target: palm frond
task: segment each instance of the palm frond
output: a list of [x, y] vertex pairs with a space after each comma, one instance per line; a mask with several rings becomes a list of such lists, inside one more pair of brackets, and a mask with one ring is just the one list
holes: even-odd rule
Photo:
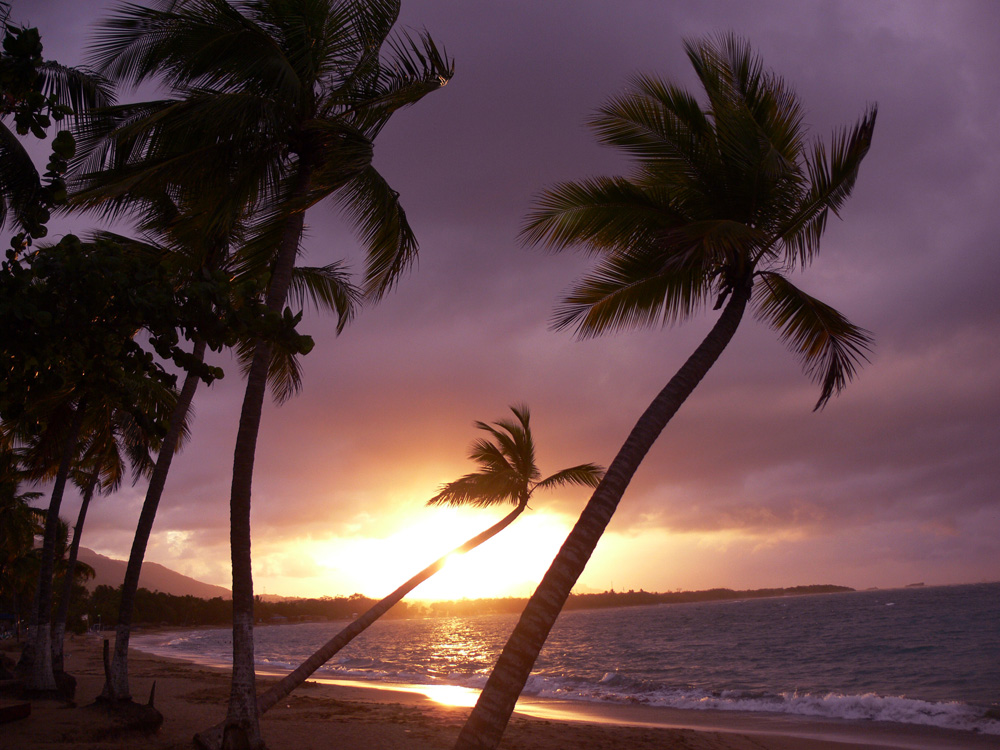
[[534, 485], [534, 489], [550, 489], [554, 487], [569, 485], [586, 486], [596, 488], [604, 476], [605, 468], [593, 463], [587, 463], [565, 469], [538, 482]]
[[847, 128], [834, 134], [829, 156], [823, 141], [816, 140], [811, 158], [806, 163], [810, 181], [810, 188], [795, 214], [780, 233], [780, 238], [786, 249], [787, 263], [805, 266], [818, 249], [820, 239], [825, 229], [827, 214], [831, 211], [836, 215], [853, 190], [862, 161], [870, 149], [878, 108], [872, 105], [849, 132]]
[[[267, 382], [273, 399], [279, 405], [284, 403], [299, 392], [302, 386], [301, 371], [301, 366], [298, 361], [297, 355], [272, 344], [268, 370]], [[249, 373], [258, 343], [256, 340], [243, 340], [236, 345], [235, 351], [243, 377], [247, 377]]]
[[354, 316], [362, 298], [362, 294], [351, 282], [349, 273], [343, 263], [336, 262], [323, 267], [294, 267], [288, 299], [292, 305], [304, 306], [308, 300], [318, 310], [334, 311], [338, 316], [337, 331], [339, 335]]
[[730, 216], [751, 225], [762, 227], [776, 215], [784, 215], [788, 205], [794, 205], [803, 183], [800, 165], [803, 132], [801, 107], [797, 98], [780, 77], [766, 71], [746, 41], [730, 33], [718, 37], [685, 44], [689, 57], [708, 95], [721, 169], [717, 177], [716, 205], [724, 205]]
[[190, 87], [228, 85], [235, 80], [263, 91], [292, 87], [291, 96], [296, 96], [298, 80], [268, 33], [235, 6], [223, 0], [193, 0], [182, 3], [161, 3], [159, 8], [151, 8], [132, 3], [122, 3], [100, 24], [87, 61], [100, 72], [126, 85], [134, 86], [153, 78], [161, 79], [176, 90], [182, 91]]
[[677, 258], [644, 252], [624, 252], [606, 258], [567, 292], [553, 314], [552, 327], [558, 330], [573, 326], [578, 336], [587, 338], [605, 333], [657, 324], [670, 325], [691, 315], [708, 301], [712, 282], [701, 267], [683, 263], [683, 255]]
[[369, 300], [378, 301], [395, 286], [404, 272], [416, 261], [418, 245], [399, 200], [399, 196], [373, 167], [368, 166], [335, 194], [334, 198], [344, 214], [356, 228], [360, 240], [367, 250], [364, 283], [364, 293]]
[[769, 272], [760, 274], [762, 282], [754, 291], [755, 310], [757, 317], [778, 331], [780, 336], [798, 357], [806, 374], [821, 387], [821, 395], [813, 410], [819, 410], [852, 379], [862, 362], [867, 362], [873, 339], [869, 332], [853, 324], [833, 308], [800, 290], [779, 274]]
[[42, 92], [46, 96], [54, 96], [56, 102], [71, 109], [71, 117], [78, 118], [86, 117], [90, 110], [112, 106], [115, 102], [114, 87], [108, 79], [90, 70], [62, 65], [51, 61], [45, 61], [39, 68]]
[[346, 93], [372, 89], [376, 86], [380, 70], [380, 53], [398, 18], [400, 10], [400, 0], [375, 0], [363, 3], [345, 3], [332, 9], [324, 29], [325, 74], [331, 85], [323, 87], [331, 92], [331, 101], [339, 99], [343, 95], [347, 100], [351, 96]]
[[708, 201], [708, 196], [698, 195], [719, 182], [720, 171], [715, 132], [710, 121], [694, 97], [686, 91], [655, 76], [637, 75], [631, 79], [625, 92], [607, 101], [588, 122], [600, 142], [622, 149], [636, 160], [636, 181], [648, 187], [652, 186], [678, 193], [677, 203], [687, 206]]
[[515, 419], [501, 419], [489, 424], [478, 420], [473, 425], [490, 436], [474, 440], [470, 448], [469, 458], [479, 464], [479, 469], [441, 487], [438, 493], [427, 504], [434, 504], [487, 506], [503, 503], [526, 504], [536, 489], [545, 489], [568, 484], [595, 486], [604, 470], [593, 464], [583, 464], [560, 471], [550, 477], [539, 481], [541, 474], [535, 462], [535, 448], [530, 426], [530, 411], [524, 403], [510, 406]]
[[296, 202], [289, 205], [289, 211], [304, 211], [316, 203], [364, 176], [370, 170], [374, 151], [372, 140], [363, 130], [344, 118], [313, 118], [302, 124], [302, 137], [309, 144], [311, 168], [308, 191]]
[[[275, 147], [271, 136], [283, 127], [280, 114], [246, 93], [200, 90], [181, 100], [164, 100], [114, 108], [98, 113], [78, 130], [81, 150], [85, 155], [72, 165], [79, 175], [72, 183], [77, 204], [97, 201], [105, 193], [112, 197], [137, 192], [148, 194], [163, 192], [173, 185], [187, 186], [216, 183], [221, 192], [226, 186], [263, 183], [263, 188], [236, 194], [253, 204], [261, 189], [275, 192], [278, 178], [272, 157]], [[247, 170], [258, 179], [234, 179]], [[205, 164], [217, 165], [213, 171], [206, 173]]]
[[523, 441], [523, 434], [514, 433], [503, 427], [499, 428], [477, 421], [474, 426], [489, 433], [495, 442], [491, 444], [485, 438], [475, 441], [473, 450], [470, 454], [477, 452], [477, 447], [489, 445], [491, 450], [495, 450], [496, 454], [503, 457], [505, 466], [509, 466], [511, 471], [517, 473], [523, 473], [525, 454], [529, 450], [533, 452], [533, 446], [526, 446]]
[[535, 450], [529, 423], [530, 415], [526, 406], [521, 404], [510, 406], [518, 420], [501, 419], [494, 422], [494, 426], [477, 423], [477, 427], [490, 432], [517, 474], [530, 480], [534, 480], [541, 476], [535, 461]]
[[682, 218], [669, 207], [655, 201], [651, 194], [623, 178], [593, 178], [579, 182], [558, 184], [539, 195], [520, 233], [521, 241], [527, 244], [543, 244], [552, 251], [560, 251], [572, 246], [579, 246], [587, 252], [598, 254], [652, 242], [654, 235], [681, 224]]
[[[468, 452], [468, 458], [481, 465], [482, 470], [497, 474], [504, 473], [514, 473], [515, 469], [504, 448], [484, 438], [480, 438], [473, 441]], [[477, 428], [483, 423], [477, 423]]]
[[510, 481], [510, 477], [493, 474], [471, 473], [442, 486], [437, 494], [428, 501], [427, 505], [438, 505], [488, 507], [505, 503], [516, 503], [520, 501], [518, 485]]
[[262, 212], [248, 229], [248, 235], [234, 250], [228, 266], [234, 277], [240, 284], [269, 278], [274, 259], [274, 252], [286, 230], [288, 217], [284, 211], [279, 209], [270, 209]]
[[126, 141], [122, 134], [128, 126], [156, 114], [161, 110], [174, 104], [172, 99], [159, 100], [110, 106], [92, 112], [86, 120], [77, 123], [73, 131], [77, 146], [77, 154], [70, 164], [74, 173], [91, 173], [118, 165], [129, 163], [131, 153], [141, 153], [142, 149], [133, 146], [134, 139]]
[[31, 158], [18, 138], [4, 123], [0, 122], [0, 195], [0, 227], [8, 225], [24, 226], [24, 222], [28, 219], [27, 213], [35, 203], [41, 189], [41, 182], [37, 171]]
[[390, 55], [380, 61], [377, 78], [373, 82], [373, 86], [363, 88], [351, 94], [356, 100], [356, 105], [349, 104], [346, 115], [367, 133], [373, 139], [392, 115], [399, 110], [414, 104], [428, 94], [447, 85], [454, 74], [454, 63], [436, 43], [427, 32], [423, 30], [416, 38], [404, 32], [396, 34], [388, 40]]

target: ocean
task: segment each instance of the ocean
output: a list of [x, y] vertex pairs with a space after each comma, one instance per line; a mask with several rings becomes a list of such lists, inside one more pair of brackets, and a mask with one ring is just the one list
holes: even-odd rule
[[[927, 725], [1000, 736], [1000, 583], [979, 584], [563, 612], [554, 627], [524, 692], [539, 698], [640, 704], [688, 709], [730, 710]], [[321, 678], [406, 685], [445, 685], [480, 689], [517, 619], [516, 615], [485, 615], [477, 617], [378, 621], [314, 675]], [[344, 625], [331, 622], [266, 626], [255, 629], [256, 660], [262, 670], [290, 671]], [[231, 663], [230, 631], [217, 629], [135, 636], [131, 643], [139, 650], [210, 664]]]

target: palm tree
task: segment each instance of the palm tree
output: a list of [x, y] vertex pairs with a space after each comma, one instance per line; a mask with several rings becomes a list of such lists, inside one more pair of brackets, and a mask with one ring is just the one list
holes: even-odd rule
[[798, 99], [778, 76], [768, 71], [744, 40], [730, 35], [685, 44], [687, 55], [708, 98], [705, 110], [688, 91], [653, 76], [636, 76], [627, 91], [602, 107], [591, 122], [602, 142], [622, 148], [637, 161], [633, 176], [594, 179], [559, 185], [542, 195], [522, 234], [527, 241], [559, 250], [580, 245], [599, 258], [598, 266], [569, 292], [555, 315], [555, 328], [574, 326], [582, 337], [688, 318], [712, 301], [723, 311], [708, 335], [640, 417], [525, 609], [457, 741], [456, 749], [495, 748], [545, 639], [645, 454], [733, 337], [749, 303], [759, 320], [772, 327], [799, 357], [807, 374], [821, 385], [818, 410], [853, 377], [870, 344], [870, 336], [832, 308], [793, 286], [784, 273], [807, 265], [816, 254], [829, 212], [836, 214], [853, 189], [859, 167], [870, 145], [877, 110], [872, 106], [852, 129], [836, 133], [829, 149], [819, 140], [808, 148]]
[[[58, 682], [65, 673], [64, 645], [66, 625], [78, 562], [78, 555], [83, 528], [89, 508], [98, 484], [99, 470], [95, 470], [85, 476], [80, 507], [78, 511], [77, 522], [73, 528], [73, 536], [66, 565], [66, 569], [62, 578], [62, 588], [51, 630], [52, 668]], [[75, 480], [79, 487], [79, 478], [75, 477]]]
[[[138, 183], [189, 184], [215, 170], [258, 185], [254, 203], [280, 217], [263, 248], [273, 259], [265, 300], [273, 316], [282, 315], [309, 207], [332, 194], [359, 229], [368, 250], [364, 287], [370, 299], [377, 300], [391, 289], [416, 256], [416, 243], [396, 195], [372, 166], [373, 140], [394, 112], [446, 84], [454, 68], [425, 33], [417, 42], [405, 36], [389, 38], [399, 12], [399, 0], [242, 0], [165, 0], [157, 10], [125, 4], [105, 26], [95, 51], [99, 68], [116, 80], [133, 84], [158, 75], [172, 90], [173, 100], [136, 107], [110, 160], [121, 170], [123, 190]], [[262, 339], [256, 343], [238, 429], [230, 504], [233, 577], [233, 676], [225, 743], [260, 748], [253, 666], [253, 593], [250, 548], [250, 502], [255, 448], [271, 359], [271, 345]]]
[[[139, 424], [129, 411], [115, 407], [112, 403], [105, 402], [93, 417], [93, 425], [80, 450], [80, 459], [73, 473], [73, 481], [82, 491], [82, 499], [73, 533], [61, 595], [52, 630], [53, 670], [57, 675], [63, 671], [63, 652], [65, 631], [82, 533], [91, 501], [96, 491], [108, 494], [118, 490], [125, 475], [126, 459], [131, 466], [133, 483], [143, 476], [149, 476], [154, 466], [150, 453], [155, 449], [163, 450], [161, 438]], [[172, 417], [177, 411], [176, 402], [171, 392], [169, 400], [173, 405], [170, 409]], [[187, 378], [198, 378], [189, 373]]]
[[[97, 233], [99, 237], [158, 256], [168, 256], [183, 271], [180, 276], [189, 283], [199, 281], [202, 274], [220, 270], [237, 281], [262, 275], [263, 271], [233, 254], [232, 247], [246, 231], [243, 216], [227, 215], [217, 203], [217, 194], [199, 198], [183, 208], [167, 195], [153, 201], [138, 201], [144, 217], [140, 224], [144, 237], [141, 241], [107, 233]], [[158, 452], [139, 518], [121, 590], [114, 651], [106, 681], [99, 700], [119, 703], [131, 701], [128, 672], [128, 647], [142, 563], [173, 458], [178, 448], [200, 380], [195, 372], [189, 371], [185, 377], [173, 412], [170, 417], [168, 431]], [[319, 268], [298, 266], [294, 269], [290, 296], [295, 304], [303, 306], [310, 301], [316, 308], [335, 311], [338, 316], [337, 333], [341, 332], [353, 316], [359, 295], [338, 263]], [[301, 384], [295, 353], [278, 349], [273, 357], [270, 378], [272, 391], [279, 402], [289, 398]], [[203, 362], [207, 347], [206, 339], [196, 336], [190, 358], [198, 363]], [[78, 205], [105, 206], [98, 187], [91, 187], [95, 197], [87, 201], [78, 198], [72, 201]], [[239, 344], [240, 362], [249, 362], [245, 349], [252, 358], [252, 341]], [[122, 206], [137, 201], [125, 199], [106, 208], [106, 213], [113, 214]]]
[[57, 546], [61, 521], [59, 511], [73, 460], [76, 455], [78, 438], [81, 431], [86, 407], [86, 397], [72, 394], [63, 411], [64, 417], [53, 421], [52, 429], [56, 432], [59, 449], [58, 465], [46, 515], [35, 596], [34, 609], [31, 618], [33, 637], [25, 644], [18, 666], [19, 670], [27, 674], [26, 689], [35, 694], [50, 694], [58, 691], [51, 660], [51, 614], [54, 576], [57, 558]]
[[[27, 446], [24, 460], [34, 479], [55, 478], [47, 512], [36, 598], [34, 645], [25, 647], [19, 668], [29, 673], [28, 689], [43, 693], [59, 690], [51, 655], [60, 656], [62, 649], [51, 617], [54, 576], [60, 556], [56, 544], [61, 522], [59, 514], [66, 484], [71, 479], [74, 465], [95, 461], [95, 453], [101, 454], [101, 469], [109, 483], [115, 483], [115, 475], [121, 472], [121, 459], [112, 460], [107, 453], [118, 450], [116, 443], [121, 439], [137, 472], [143, 471], [149, 464], [148, 451], [160, 443], [159, 427], [175, 405], [176, 395], [173, 389], [142, 373], [122, 371], [115, 373], [113, 366], [96, 372], [80, 372], [77, 382], [63, 393], [28, 405], [20, 420], [21, 437]], [[81, 517], [73, 543], [77, 546], [83, 522]], [[103, 321], [95, 317], [90, 321], [97, 330]], [[108, 375], [108, 381], [102, 382], [101, 375]]]
[[[345, 627], [292, 672], [257, 698], [259, 711], [263, 713], [287, 696], [337, 653], [419, 585], [441, 570], [450, 559], [478, 547], [511, 524], [525, 509], [534, 492], [569, 485], [596, 487], [604, 473], [603, 467], [588, 463], [567, 468], [543, 479], [535, 461], [535, 447], [530, 426], [530, 412], [526, 405], [511, 405], [516, 420], [502, 419], [490, 424], [478, 421], [474, 425], [491, 436], [477, 439], [470, 448], [469, 458], [478, 464], [477, 470], [442, 486], [437, 494], [428, 501], [428, 505], [470, 506], [481, 508], [513, 504], [513, 509], [496, 523], [440, 558], [412, 577]], [[219, 725], [196, 736], [197, 743], [207, 750], [214, 750], [219, 747], [223, 726]]]

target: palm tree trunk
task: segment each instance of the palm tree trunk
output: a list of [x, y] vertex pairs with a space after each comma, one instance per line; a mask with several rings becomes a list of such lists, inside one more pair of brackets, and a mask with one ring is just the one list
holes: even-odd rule
[[639, 465], [666, 425], [722, 353], [736, 331], [749, 299], [752, 283], [752, 277], [736, 290], [712, 330], [645, 411], [633, 428], [523, 612], [456, 742], [455, 750], [492, 749], [497, 747], [517, 701], [540, 651], [568, 596], [583, 570]]
[[26, 639], [16, 667], [17, 676], [26, 679], [31, 673], [34, 662], [35, 636], [37, 629], [37, 617], [39, 606], [39, 599], [40, 591], [36, 581], [35, 589], [32, 598], [32, 602], [28, 611], [28, 623], [25, 631]]
[[64, 671], [64, 639], [69, 606], [71, 598], [81, 536], [88, 509], [94, 493], [99, 476], [99, 467], [94, 470], [85, 488], [71, 545], [64, 579], [62, 592], [52, 632], [52, 664], [54, 673], [58, 674]]
[[[189, 371], [186, 376], [171, 417], [168, 432], [160, 448], [141, 511], [122, 587], [114, 651], [110, 671], [99, 699], [106, 701], [131, 701], [128, 674], [128, 650], [132, 620], [143, 560], [173, 458], [196, 391], [200, 383], [200, 378]], [[192, 353], [199, 364], [205, 359], [206, 342], [196, 338]]]
[[[272, 344], [258, 339], [249, 372], [234, 453], [233, 476], [231, 490], [231, 540], [233, 615], [233, 666], [230, 698], [223, 736], [223, 749], [228, 750], [258, 750], [265, 746], [260, 735], [255, 683], [253, 632], [253, 595], [250, 515], [254, 459], [271, 357]], [[282, 311], [290, 284], [304, 223], [304, 214], [300, 210], [287, 220], [279, 247], [266, 299], [267, 308], [276, 314]], [[302, 167], [298, 176], [298, 189], [293, 192], [293, 199], [306, 194], [309, 180], [308, 170]]]
[[28, 690], [34, 692], [51, 692], [57, 689], [52, 666], [51, 635], [51, 616], [56, 537], [59, 524], [59, 511], [85, 410], [85, 399], [81, 399], [72, 417], [47, 512], [36, 600], [37, 604], [35, 619], [34, 647], [29, 676], [26, 685]]
[[[316, 671], [415, 588], [441, 570], [450, 557], [468, 552], [490, 539], [510, 524], [527, 508], [526, 500], [492, 526], [432, 563], [358, 617], [322, 646], [304, 662], [259, 697], [257, 702], [259, 713], [264, 713], [302, 684]], [[220, 724], [196, 735], [195, 742], [205, 750], [215, 750], [220, 746], [224, 724]]]

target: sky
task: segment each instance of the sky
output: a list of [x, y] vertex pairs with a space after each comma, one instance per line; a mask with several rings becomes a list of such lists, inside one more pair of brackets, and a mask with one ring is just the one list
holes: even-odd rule
[[[539, 467], [545, 475], [588, 460], [608, 466], [639, 415], [707, 332], [717, 314], [707, 311], [681, 325], [580, 340], [548, 326], [559, 296], [589, 267], [586, 256], [522, 246], [517, 235], [536, 195], [555, 182], [628, 173], [625, 157], [596, 143], [586, 119], [638, 72], [656, 74], [697, 90], [682, 42], [730, 30], [748, 39], [768, 67], [783, 76], [801, 97], [811, 135], [825, 139], [879, 104], [873, 144], [841, 219], [830, 222], [817, 261], [792, 280], [874, 334], [872, 362], [824, 411], [812, 412], [819, 392], [774, 334], [751, 317], [648, 454], [575, 590], [750, 588], [829, 583], [861, 588], [1000, 580], [1000, 300], [995, 289], [1000, 277], [1000, 76], [1000, 5], [992, 0], [779, 2], [520, 0], [491, 3], [404, 0], [400, 26], [427, 30], [457, 63], [448, 86], [394, 117], [376, 142], [375, 164], [398, 193], [421, 245], [419, 264], [379, 306], [365, 309], [338, 338], [334, 319], [308, 309], [300, 326], [317, 344], [303, 361], [304, 389], [294, 400], [264, 409], [253, 487], [253, 556], [256, 593], [302, 596], [381, 595], [500, 516], [503, 509], [458, 511], [424, 506], [439, 486], [474, 468], [466, 456], [476, 420], [494, 421], [519, 401], [530, 406]], [[228, 500], [242, 383], [229, 355], [216, 356], [228, 377], [197, 395], [191, 441], [175, 459], [146, 558], [207, 582], [229, 586]], [[502, 534], [416, 590], [417, 599], [530, 594], [590, 495], [585, 489], [537, 493], [528, 511]], [[98, 0], [14, 0], [13, 20], [39, 26], [47, 58], [79, 65], [97, 19], [112, 5]], [[141, 483], [92, 504], [82, 543], [104, 554], [126, 559], [146, 487]], [[360, 269], [359, 243], [333, 207], [322, 203], [309, 211], [303, 262], [319, 265], [344, 258]], [[75, 519], [77, 499], [68, 498], [63, 515]]]

